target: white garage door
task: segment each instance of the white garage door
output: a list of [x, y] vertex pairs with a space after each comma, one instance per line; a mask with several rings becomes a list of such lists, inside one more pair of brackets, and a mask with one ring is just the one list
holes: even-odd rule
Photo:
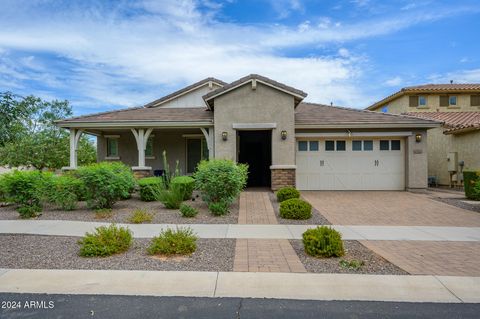
[[297, 167], [296, 176], [298, 189], [303, 190], [403, 190], [405, 186], [405, 164], [404, 139], [398, 138], [385, 138], [377, 139], [371, 138], [350, 140], [346, 139], [339, 139], [297, 140], [296, 151], [296, 163]]

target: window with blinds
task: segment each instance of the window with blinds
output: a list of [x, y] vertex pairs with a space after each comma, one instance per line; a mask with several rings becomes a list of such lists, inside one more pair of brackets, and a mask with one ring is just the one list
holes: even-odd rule
[[449, 105], [449, 96], [442, 96], [444, 95], [440, 96], [440, 106], [443, 107], [448, 107]]
[[470, 98], [470, 103], [471, 101], [470, 105], [473, 106], [480, 106], [480, 95], [471, 95]]
[[409, 96], [409, 106], [412, 107], [418, 107], [419, 103], [418, 105], [419, 101], [418, 96]]

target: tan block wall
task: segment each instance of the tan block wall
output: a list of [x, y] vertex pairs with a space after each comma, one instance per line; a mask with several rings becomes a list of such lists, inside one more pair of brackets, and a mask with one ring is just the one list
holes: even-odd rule
[[296, 179], [295, 173], [295, 169], [271, 169], [271, 188], [274, 192], [275, 191], [281, 188], [289, 186], [295, 187]]
[[465, 168], [476, 169], [480, 169], [480, 131], [475, 131], [468, 133], [456, 135], [447, 135], [443, 134], [443, 128], [436, 128], [428, 131], [428, 151], [429, 155], [428, 162], [428, 175], [437, 177], [439, 184], [444, 185], [449, 185], [450, 181], [446, 158], [449, 152], [457, 152], [459, 161], [465, 161]]
[[[249, 83], [215, 99], [214, 119], [215, 129], [215, 157], [218, 158], [237, 160], [237, 145], [236, 131], [232, 127], [232, 123], [276, 123], [277, 127], [272, 130], [272, 165], [293, 165], [295, 161], [294, 98], [287, 94], [257, 82], [257, 86], [256, 90], [252, 90], [251, 84]], [[280, 133], [283, 130], [287, 131], [287, 139], [282, 141]], [[222, 138], [222, 132], [228, 132], [228, 140], [223, 142]]]
[[[426, 188], [428, 185], [428, 171], [427, 144], [428, 146], [427, 137], [427, 133], [424, 129], [420, 131], [412, 131], [413, 135], [406, 138], [406, 189], [413, 189]], [[416, 142], [415, 137], [418, 134], [422, 134], [422, 141], [419, 143]]]

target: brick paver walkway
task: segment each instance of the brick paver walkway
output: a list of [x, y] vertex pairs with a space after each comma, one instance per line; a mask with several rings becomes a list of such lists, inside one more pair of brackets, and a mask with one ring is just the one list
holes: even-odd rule
[[[299, 259], [289, 241], [285, 239], [237, 239], [236, 243], [234, 263], [234, 271], [245, 272], [307, 272]], [[239, 218], [238, 224], [278, 224], [273, 207], [269, 198], [268, 192], [258, 191], [243, 191], [240, 196]]]
[[375, 225], [408, 226], [459, 226], [476, 227], [480, 226], [480, 214], [433, 200], [424, 195], [407, 192], [378, 191], [305, 191], [301, 195], [309, 202], [324, 216], [333, 224], [340, 225]]
[[418, 275], [434, 275], [457, 276], [480, 276], [480, 242], [448, 242], [426, 241], [361, 241], [361, 243], [383, 257], [411, 274]]

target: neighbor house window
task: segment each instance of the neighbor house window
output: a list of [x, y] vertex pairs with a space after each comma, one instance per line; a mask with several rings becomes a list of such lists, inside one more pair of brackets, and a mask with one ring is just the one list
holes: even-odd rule
[[471, 95], [470, 98], [470, 105], [473, 106], [480, 106], [480, 95]]
[[152, 135], [150, 135], [147, 141], [145, 152], [145, 156], [150, 158], [154, 157], [153, 142], [154, 136]]
[[457, 96], [449, 96], [449, 105], [452, 106], [456, 106], [457, 104]]
[[387, 106], [383, 106], [381, 110], [382, 113], [387, 113], [388, 111], [388, 106], [386, 105]]
[[401, 145], [400, 140], [391, 140], [391, 150], [400, 150]]
[[389, 140], [380, 140], [380, 150], [383, 151], [387, 150], [388, 152], [389, 148]]
[[372, 151], [373, 149], [373, 141], [371, 140], [367, 140], [363, 141], [363, 147], [364, 151]]
[[298, 150], [301, 151], [307, 151], [308, 149], [308, 142], [306, 141], [299, 141], [298, 144]]
[[112, 137], [106, 139], [107, 149], [107, 157], [118, 157], [118, 138]]
[[309, 144], [309, 150], [312, 151], [318, 151], [319, 149], [319, 142], [317, 141], [310, 141]]
[[335, 142], [333, 141], [325, 141], [325, 151], [334, 151], [335, 149]]
[[441, 95], [443, 96], [440, 96], [440, 104], [438, 104], [442, 107], [446, 107], [449, 106], [449, 97], [445, 95]]
[[426, 96], [419, 96], [418, 99], [418, 106], [426, 106], [427, 104], [427, 100]]
[[345, 151], [346, 149], [346, 142], [344, 141], [338, 140], [340, 141], [336, 141], [336, 150], [339, 151]]
[[352, 151], [361, 151], [362, 149], [362, 141], [358, 141], [354, 140], [356, 141], [352, 141]]
[[409, 96], [409, 106], [412, 107], [416, 107], [418, 106], [419, 98], [418, 96]]

